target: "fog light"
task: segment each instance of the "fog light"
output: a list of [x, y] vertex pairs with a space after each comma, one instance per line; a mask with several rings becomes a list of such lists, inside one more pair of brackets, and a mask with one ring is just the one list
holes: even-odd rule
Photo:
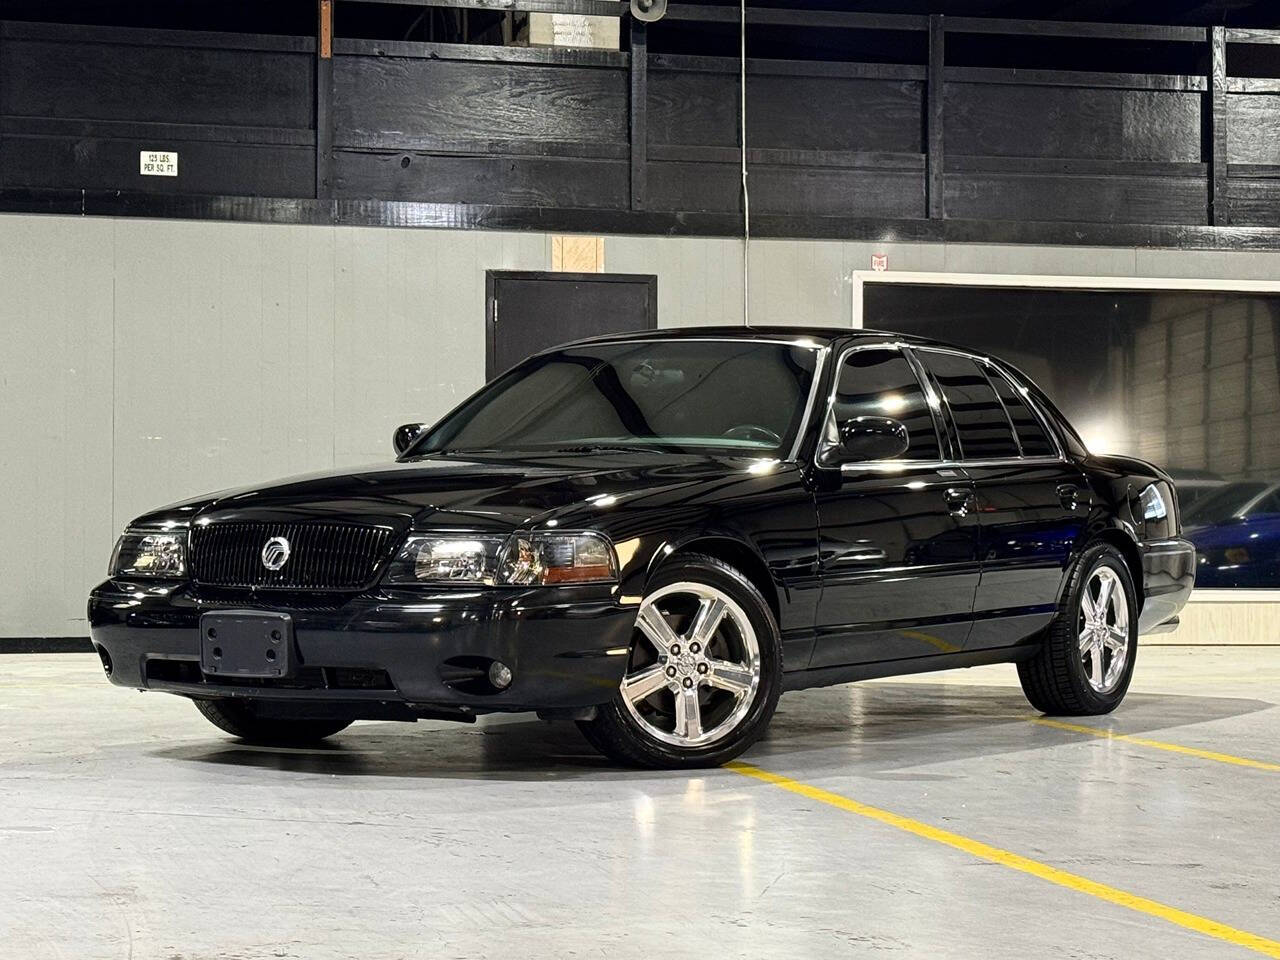
[[499, 690], [504, 690], [511, 685], [513, 677], [511, 669], [506, 665], [500, 661], [494, 661], [489, 668], [488, 673], [489, 680], [493, 687]]

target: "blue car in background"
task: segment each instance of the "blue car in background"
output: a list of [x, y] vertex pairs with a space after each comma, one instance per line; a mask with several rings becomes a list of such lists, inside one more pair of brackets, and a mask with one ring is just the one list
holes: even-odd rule
[[1196, 587], [1274, 587], [1280, 584], [1280, 483], [1261, 480], [1232, 482], [1197, 501], [1184, 515], [1185, 536], [1195, 545], [1197, 553]]

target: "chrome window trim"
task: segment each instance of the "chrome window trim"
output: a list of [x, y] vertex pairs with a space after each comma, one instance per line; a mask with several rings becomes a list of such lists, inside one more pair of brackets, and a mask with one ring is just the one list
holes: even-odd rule
[[[994, 462], [1004, 462], [1009, 460], [1024, 461], [1021, 444], [1012, 421], [994, 385], [990, 384], [987, 370], [991, 365], [990, 359], [979, 354], [954, 348], [924, 345], [908, 348], [913, 355], [917, 353], [938, 353], [961, 357], [974, 363], [988, 380], [988, 385], [1001, 407], [1017, 454], [1017, 458], [985, 458]], [[955, 428], [955, 452], [961, 453], [962, 462], [977, 465], [981, 462], [977, 459], [971, 459], [963, 457], [963, 444], [960, 437], [960, 426], [951, 408], [949, 399], [943, 395], [942, 400], [951, 415], [950, 419]], [[934, 373], [923, 361], [919, 361], [932, 384]]]
[[840, 468], [843, 472], [855, 472], [861, 470], [892, 472], [905, 468], [912, 469], [961, 469], [968, 467], [1035, 466], [1039, 465], [1046, 466], [1060, 465], [1067, 462], [1061, 458], [1047, 457], [1025, 458], [977, 460], [912, 461], [908, 460], [870, 461], [842, 464]]
[[[1000, 372], [988, 359], [979, 363], [983, 373], [996, 396], [1009, 425], [1019, 457], [1025, 459], [1026, 455], [1020, 438], [1008, 407], [996, 385], [993, 381], [993, 376], [1001, 376]], [[1006, 378], [1000, 377], [1016, 394], [1020, 392], [1014, 384]]]
[[[833, 381], [828, 395], [826, 409], [820, 428], [823, 432], [815, 451], [815, 463], [819, 460], [823, 452], [831, 448], [825, 436], [827, 426], [834, 416], [834, 405], [838, 392], [840, 371], [846, 359], [853, 353], [865, 350], [876, 349], [894, 350], [900, 353], [908, 363], [924, 395], [934, 422], [935, 434], [940, 452], [943, 447], [943, 439], [938, 418], [939, 400], [928, 380], [920, 377], [920, 373], [906, 351], [908, 344], [897, 340], [851, 344], [842, 349], [833, 369]], [[893, 460], [889, 461], [868, 461], [864, 463], [907, 464], [928, 465], [936, 461]], [[841, 464], [841, 471], [847, 465]]]
[[[1047, 456], [986, 459], [898, 460], [867, 461], [840, 464], [842, 474], [865, 471], [889, 473], [914, 469], [962, 469], [967, 466], [978, 467], [1061, 465], [1069, 462], [1060, 439], [1024, 384], [996, 359], [962, 349], [942, 346], [920, 345], [895, 340], [846, 346], [839, 354], [833, 372], [833, 381], [822, 426], [834, 415], [834, 404], [838, 388], [840, 370], [847, 356], [859, 350], [874, 349], [898, 350], [911, 362], [935, 420], [935, 429], [941, 450], [943, 437], [938, 419], [943, 400], [934, 389], [931, 376], [921, 377], [920, 361], [913, 356], [918, 350], [948, 353], [965, 357], [984, 367], [990, 367], [1005, 378], [1024, 400], [1057, 451], [1057, 455]], [[815, 463], [827, 447], [825, 438], [820, 438], [815, 454]], [[1010, 419], [1010, 424], [1019, 452], [1023, 448]]]
[[[1042, 430], [1049, 439], [1057, 453], [1056, 459], [1066, 460], [1065, 450], [1060, 438], [1051, 424], [1049, 419], [1043, 412], [1025, 384], [1009, 368], [993, 358], [988, 361], [990, 366], [1012, 386], [1022, 399], [1039, 423]], [[1019, 437], [1019, 447], [1021, 450], [1021, 442]]]
[[[810, 424], [827, 358], [831, 351], [829, 344], [819, 346], [815, 344], [819, 351], [818, 357], [809, 394], [790, 454], [783, 462], [794, 463], [798, 462], [800, 449]], [[783, 341], [799, 346], [803, 344], [796, 341]]]

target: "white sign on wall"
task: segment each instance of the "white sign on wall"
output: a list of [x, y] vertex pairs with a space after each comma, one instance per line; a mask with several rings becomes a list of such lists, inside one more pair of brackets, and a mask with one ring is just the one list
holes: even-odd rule
[[140, 174], [152, 176], [169, 176], [176, 177], [178, 173], [178, 153], [168, 151], [149, 151], [145, 150], [140, 152]]

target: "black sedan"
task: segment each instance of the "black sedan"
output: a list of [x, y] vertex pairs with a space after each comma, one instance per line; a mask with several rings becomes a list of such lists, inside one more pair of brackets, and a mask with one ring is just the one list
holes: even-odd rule
[[917, 339], [867, 331], [707, 328], [596, 339], [538, 354], [499, 377], [432, 426], [410, 425], [395, 432], [396, 462], [209, 495], [154, 511], [129, 525], [88, 605], [93, 641], [114, 684], [186, 695], [218, 727], [249, 742], [304, 743], [332, 735], [357, 719], [473, 718], [491, 711], [528, 711], [576, 720], [590, 742], [617, 761], [662, 768], [724, 763], [762, 735], [782, 691], [999, 661], [1016, 663], [1025, 693], [1037, 711], [1096, 715], [1116, 708], [1131, 682], [1138, 634], [1172, 628], [1193, 584], [1195, 550], [1182, 537], [1169, 476], [1141, 460], [1092, 455], [1050, 401], [1018, 371], [989, 357]]

